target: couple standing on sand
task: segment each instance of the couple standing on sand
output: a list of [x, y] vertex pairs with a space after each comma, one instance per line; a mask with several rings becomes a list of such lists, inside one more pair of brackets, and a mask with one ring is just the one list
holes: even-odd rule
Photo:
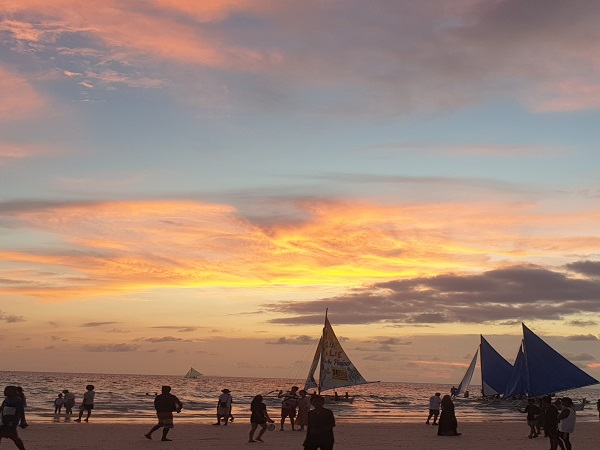
[[[457, 432], [457, 421], [455, 413], [454, 404], [452, 401], [451, 395], [445, 395], [442, 399], [439, 392], [430, 398], [429, 403], [429, 415], [426, 421], [426, 425], [430, 423], [430, 420], [433, 416], [433, 425], [438, 425], [438, 436], [458, 436], [462, 434]], [[438, 417], [440, 414], [440, 407], [442, 412], [438, 424]]]

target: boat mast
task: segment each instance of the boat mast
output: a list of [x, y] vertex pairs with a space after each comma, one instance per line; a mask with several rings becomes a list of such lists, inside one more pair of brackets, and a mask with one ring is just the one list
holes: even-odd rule
[[527, 350], [525, 342], [525, 326], [523, 322], [522, 325], [522, 331], [523, 335], [522, 342], [522, 348], [524, 359], [525, 371], [526, 375], [527, 391], [527, 397], [531, 399], [531, 382], [528, 364]]
[[325, 343], [325, 334], [327, 319], [328, 308], [326, 308], [326, 311], [324, 325], [322, 331], [321, 343], [320, 356], [319, 381], [318, 386], [318, 395], [321, 395], [322, 380], [324, 365]]

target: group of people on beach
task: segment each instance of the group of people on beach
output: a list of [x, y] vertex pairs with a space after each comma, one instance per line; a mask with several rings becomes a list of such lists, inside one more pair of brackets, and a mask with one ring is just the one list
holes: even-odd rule
[[[60, 414], [64, 405], [66, 415], [70, 415], [73, 414], [73, 408], [76, 402], [76, 396], [65, 388], [57, 397], [54, 401], [54, 414]], [[95, 386], [90, 384], [86, 386], [86, 391], [83, 395], [83, 399], [79, 409], [79, 415], [75, 422], [81, 422], [84, 413], [87, 413], [86, 417], [83, 421], [88, 422], [94, 406], [95, 390]]]
[[544, 436], [549, 438], [551, 450], [555, 450], [559, 447], [563, 450], [571, 450], [570, 434], [574, 432], [576, 417], [576, 411], [571, 398], [567, 397], [558, 398], [553, 402], [551, 396], [545, 396], [536, 402], [536, 399], [531, 398], [527, 400], [527, 405], [520, 412], [527, 414], [527, 423], [530, 428], [529, 439], [537, 438], [541, 434], [541, 430], [544, 429]]
[[[549, 438], [550, 444], [550, 450], [571, 450], [570, 434], [574, 432], [576, 417], [576, 411], [572, 399], [568, 397], [556, 398], [554, 403], [549, 395], [537, 400], [532, 398], [527, 400], [527, 405], [518, 411], [527, 414], [527, 422], [530, 428], [529, 439], [537, 438], [544, 429], [544, 436]], [[429, 426], [431, 418], [433, 418], [433, 425], [438, 425], [438, 436], [458, 436], [462, 433], [457, 432], [458, 423], [456, 418], [454, 405], [452, 398], [456, 392], [453, 386], [450, 395], [446, 395], [442, 398], [439, 392], [429, 399], [429, 414], [425, 423]], [[600, 398], [597, 403], [597, 408], [600, 418]], [[440, 418], [438, 423], [438, 415]]]
[[[281, 411], [280, 431], [284, 431], [285, 422], [288, 417], [293, 431], [302, 431], [306, 428], [306, 435], [303, 445], [306, 450], [332, 450], [334, 443], [333, 427], [335, 427], [335, 419], [332, 411], [324, 407], [325, 400], [322, 396], [314, 394], [309, 397], [306, 391], [294, 386], [288, 392], [279, 391], [278, 398], [282, 398]], [[173, 412], [179, 413], [183, 409], [183, 404], [175, 395], [171, 394], [171, 386], [162, 386], [162, 393], [156, 396], [154, 401], [158, 422], [145, 435], [146, 439], [151, 439], [154, 432], [162, 428], [162, 441], [170, 441], [167, 434], [174, 427], [173, 418]], [[263, 436], [266, 431], [275, 429], [275, 421], [269, 415], [262, 395], [255, 395], [250, 404], [250, 422], [249, 443], [263, 442]], [[233, 418], [231, 411], [233, 401], [230, 389], [223, 389], [217, 401], [217, 421], [214, 425], [228, 424]], [[260, 426], [260, 431], [255, 434]]]

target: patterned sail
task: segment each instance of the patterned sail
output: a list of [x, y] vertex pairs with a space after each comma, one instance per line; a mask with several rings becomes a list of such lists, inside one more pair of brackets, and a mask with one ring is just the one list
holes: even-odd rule
[[487, 341], [483, 336], [480, 336], [481, 340], [480, 350], [482, 386], [482, 396], [489, 396], [499, 394], [504, 394], [513, 369], [512, 365], [501, 356]]
[[319, 384], [319, 391], [323, 391], [343, 387], [368, 383], [362, 376], [347, 356], [335, 334], [328, 319], [326, 317], [321, 346], [319, 351], [321, 358]]
[[459, 396], [463, 394], [468, 390], [470, 383], [474, 373], [478, 356], [479, 348], [475, 354], [463, 378], [460, 383], [455, 392], [455, 396]]
[[529, 385], [529, 395], [535, 397], [591, 385], [600, 383], [599, 381], [589, 375], [569, 361], [552, 348], [523, 324], [523, 346], [526, 362], [526, 367]]

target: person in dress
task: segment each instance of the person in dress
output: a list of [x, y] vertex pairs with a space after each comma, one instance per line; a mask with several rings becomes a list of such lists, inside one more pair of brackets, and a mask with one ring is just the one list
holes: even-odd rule
[[308, 423], [308, 414], [311, 408], [311, 401], [307, 394], [307, 391], [303, 390], [300, 390], [299, 393], [300, 394], [298, 402], [298, 413], [296, 421], [296, 425], [300, 426], [299, 430], [303, 432], [305, 427]]
[[535, 403], [534, 398], [528, 399], [528, 403], [524, 409], [519, 411], [527, 414], [527, 423], [530, 427], [530, 433], [528, 436], [529, 439], [536, 438], [538, 437], [538, 418], [542, 411]]
[[62, 391], [63, 393], [63, 397], [65, 410], [65, 414], [70, 415], [73, 413], [72, 408], [74, 407], [75, 403], [75, 395], [67, 390], [66, 389]]
[[182, 403], [175, 395], [171, 394], [171, 386], [162, 386], [161, 391], [162, 393], [156, 396], [154, 400], [154, 405], [159, 423], [152, 427], [150, 431], [144, 435], [148, 439], [152, 439], [152, 433], [162, 427], [163, 429], [161, 441], [172, 441], [166, 437], [171, 429], [174, 428], [173, 419], [173, 411], [179, 413], [183, 407]]
[[217, 423], [213, 424], [219, 426], [222, 418], [224, 421], [224, 425], [226, 426], [228, 425], [228, 421], [231, 416], [232, 404], [232, 397], [229, 389], [223, 389], [221, 394], [218, 399], [217, 404]]
[[437, 425], [437, 422], [441, 405], [441, 395], [438, 391], [434, 396], [430, 397], [429, 402], [429, 414], [425, 424], [429, 425], [431, 417], [433, 417], [433, 425]]
[[438, 436], [458, 436], [462, 433], [457, 433], [457, 420], [455, 415], [455, 411], [454, 404], [452, 400], [450, 395], [446, 395], [442, 398], [441, 405], [441, 413], [438, 426]]
[[[259, 442], [263, 442], [262, 437], [267, 428], [266, 422], [274, 423], [274, 421], [269, 417], [266, 406], [263, 401], [262, 395], [256, 395], [251, 402], [250, 408], [251, 412], [250, 423], [251, 421], [251, 429], [249, 433], [249, 443]], [[255, 440], [254, 434], [259, 425], [261, 429]]]
[[558, 435], [559, 441], [558, 443], [562, 450], [572, 450], [572, 445], [570, 441], [570, 436], [574, 431], [576, 419], [576, 412], [570, 397], [563, 397], [562, 402], [563, 408], [558, 417], [559, 423], [558, 428], [559, 432]]
[[56, 414], [60, 414], [61, 411], [64, 403], [63, 394], [61, 393], [59, 393], [57, 397], [54, 401], [54, 408], [55, 406], [54, 413]]
[[79, 409], [79, 414], [78, 419], [75, 419], [75, 422], [81, 422], [84, 411], [86, 411], [87, 415], [84, 421], [88, 422], [93, 408], [94, 408], [95, 389], [94, 385], [86, 385], [86, 391], [83, 396], [83, 400], [81, 405]]
[[283, 394], [283, 391], [279, 391], [278, 398], [283, 397], [281, 412], [281, 416], [280, 431], [284, 431], [284, 425], [286, 417], [289, 417], [291, 425], [292, 431], [295, 431], [295, 424], [296, 410], [298, 406], [298, 402], [299, 398], [297, 394], [298, 388], [297, 386], [293, 386], [290, 391]]
[[323, 396], [317, 395], [312, 398], [313, 410], [309, 411], [306, 437], [303, 445], [305, 450], [332, 450], [335, 442], [334, 438], [333, 429], [335, 426], [335, 419], [332, 411], [324, 407], [325, 400]]
[[25, 428], [27, 427], [27, 423], [25, 419], [25, 408], [23, 400], [18, 394], [17, 388], [14, 386], [5, 386], [4, 393], [5, 398], [0, 407], [1, 424], [0, 427], [0, 443], [3, 437], [12, 440], [19, 450], [26, 450], [23, 442], [18, 435], [17, 427]]

